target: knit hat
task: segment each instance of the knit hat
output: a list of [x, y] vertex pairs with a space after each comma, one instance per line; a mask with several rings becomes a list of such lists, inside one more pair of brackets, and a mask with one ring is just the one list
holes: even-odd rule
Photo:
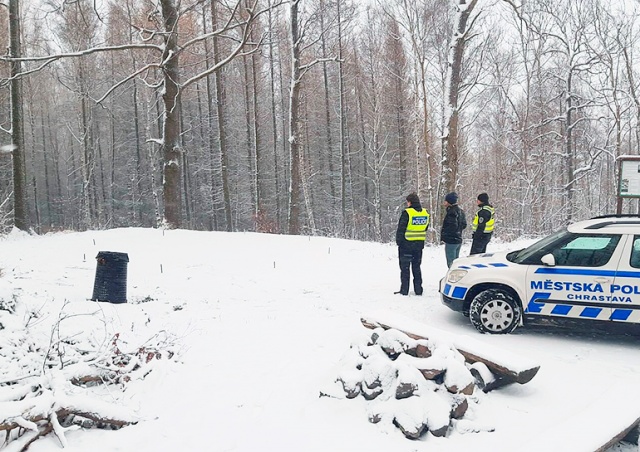
[[454, 192], [450, 192], [452, 193], [448, 193], [445, 197], [445, 201], [452, 205], [453, 205], [457, 204], [458, 200], [458, 195]]
[[415, 193], [411, 193], [406, 197], [406, 201], [410, 202], [413, 205], [420, 204], [420, 200], [417, 194], [414, 192]]
[[489, 200], [489, 197], [487, 193], [480, 193], [477, 198], [480, 202], [484, 204], [488, 204]]

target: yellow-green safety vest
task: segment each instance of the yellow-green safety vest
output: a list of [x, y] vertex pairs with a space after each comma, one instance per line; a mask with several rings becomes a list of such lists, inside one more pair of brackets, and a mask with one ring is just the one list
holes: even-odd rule
[[485, 205], [477, 212], [474, 218], [472, 226], [472, 230], [475, 231], [477, 230], [479, 217], [478, 213], [483, 209], [489, 211], [491, 215], [490, 219], [485, 224], [484, 233], [488, 233], [493, 232], [495, 220], [495, 215], [494, 217], [495, 210], [493, 207]]
[[426, 237], [426, 232], [429, 225], [430, 217], [429, 213], [424, 208], [418, 211], [412, 207], [405, 209], [409, 217], [407, 228], [405, 232], [405, 239], [408, 241], [425, 241]]

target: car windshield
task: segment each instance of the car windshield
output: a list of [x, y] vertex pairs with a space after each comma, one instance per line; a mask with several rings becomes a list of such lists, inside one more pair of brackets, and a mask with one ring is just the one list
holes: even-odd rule
[[563, 238], [568, 235], [574, 235], [565, 229], [544, 238], [528, 247], [517, 252], [507, 254], [507, 259], [512, 262], [522, 264], [529, 264], [533, 258], [546, 254], [547, 250], [552, 249], [555, 243], [559, 241], [564, 241]]
[[552, 254], [556, 265], [596, 267], [604, 265], [609, 262], [620, 240], [620, 235], [614, 234], [572, 233], [565, 229], [545, 238], [518, 252], [507, 255], [507, 259], [515, 263], [529, 265], [540, 265], [542, 257], [547, 254]]

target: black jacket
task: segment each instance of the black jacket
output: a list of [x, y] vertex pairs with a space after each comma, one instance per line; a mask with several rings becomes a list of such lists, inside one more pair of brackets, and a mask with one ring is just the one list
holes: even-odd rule
[[[409, 220], [409, 216], [405, 208], [402, 212], [399, 221], [396, 233], [396, 243], [400, 248], [411, 251], [424, 249], [425, 241], [420, 240], [412, 241], [406, 240], [405, 235]], [[410, 207], [418, 211], [422, 210], [422, 206], [419, 204], [414, 204]]]
[[441, 240], [448, 244], [462, 244], [462, 232], [467, 226], [466, 218], [463, 210], [456, 204], [448, 206], [443, 222], [441, 232]]

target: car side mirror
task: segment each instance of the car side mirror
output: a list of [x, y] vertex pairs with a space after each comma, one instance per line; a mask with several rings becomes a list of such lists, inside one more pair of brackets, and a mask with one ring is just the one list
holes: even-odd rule
[[556, 263], [555, 258], [553, 254], [550, 253], [543, 256], [542, 255], [541, 261], [544, 265], [552, 267], [556, 265]]

